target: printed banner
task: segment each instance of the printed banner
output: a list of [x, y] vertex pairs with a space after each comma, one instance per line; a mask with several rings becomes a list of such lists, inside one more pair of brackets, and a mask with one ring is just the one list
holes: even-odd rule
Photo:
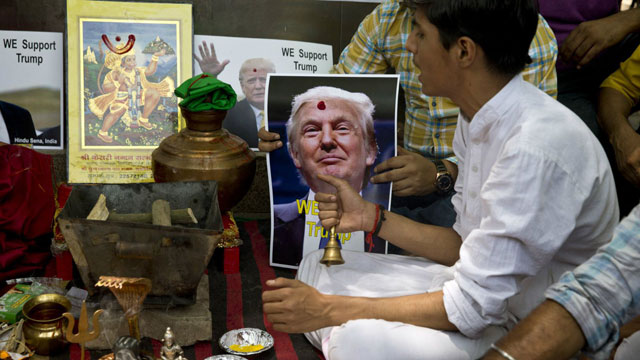
[[[297, 41], [194, 35], [194, 73], [198, 74], [204, 71], [211, 72], [216, 70], [210, 70], [211, 46], [215, 46], [215, 53], [219, 62], [230, 61], [219, 74], [218, 79], [230, 84], [238, 95], [238, 104], [228, 112], [223, 125], [228, 131], [240, 137], [248, 143], [250, 147], [257, 150], [258, 139], [257, 130], [263, 125], [267, 73], [276, 73], [327, 74], [332, 66], [333, 58], [331, 45]], [[200, 67], [199, 60], [202, 61], [204, 70]]]
[[[296, 269], [302, 257], [310, 252], [324, 247], [329, 239], [329, 232], [321, 226], [318, 217], [318, 206], [314, 195], [319, 192], [328, 193], [335, 192], [334, 188], [318, 179], [316, 175], [320, 173], [332, 175], [346, 180], [367, 200], [389, 209], [391, 196], [391, 184], [369, 184], [369, 178], [376, 165], [395, 155], [396, 143], [397, 103], [399, 84], [399, 75], [334, 75], [314, 76], [270, 74], [268, 79], [267, 106], [268, 131], [279, 133], [285, 146], [268, 154], [267, 162], [270, 187], [272, 221], [270, 259], [271, 265]], [[338, 240], [344, 250], [386, 253], [386, 241], [361, 231], [350, 233], [338, 234]]]
[[191, 77], [191, 27], [191, 4], [173, 4], [79, 1], [70, 0], [67, 7], [69, 82], [68, 96], [69, 108], [69, 183], [111, 183], [152, 182], [151, 154], [164, 138], [180, 131], [178, 99], [173, 92], [176, 86]]
[[63, 34], [54, 32], [8, 31], [0, 31], [0, 38], [2, 42], [0, 49], [0, 101], [22, 107], [29, 112], [20, 111], [6, 104], [0, 104], [0, 109], [7, 131], [4, 139], [0, 130], [0, 141], [16, 144], [31, 144], [36, 149], [63, 149], [64, 124], [63, 75], [64, 71], [63, 58]]

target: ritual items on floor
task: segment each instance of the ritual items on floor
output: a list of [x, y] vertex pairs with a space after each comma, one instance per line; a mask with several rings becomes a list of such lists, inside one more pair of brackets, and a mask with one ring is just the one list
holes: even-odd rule
[[90, 332], [86, 308], [86, 304], [83, 300], [80, 316], [78, 322], [78, 332], [74, 333], [75, 320], [72, 314], [66, 311], [63, 315], [68, 321], [65, 334], [67, 341], [74, 343], [79, 343], [81, 346], [81, 360], [84, 360], [85, 350], [85, 343], [95, 339], [99, 336], [100, 332], [99, 318], [103, 311], [102, 309], [96, 310], [92, 317], [93, 328]]
[[100, 280], [95, 285], [99, 287], [107, 287], [115, 296], [122, 308], [129, 325], [130, 336], [140, 340], [139, 318], [139, 314], [142, 310], [142, 304], [145, 298], [151, 289], [151, 280], [144, 278], [133, 278], [105, 276], [100, 276]]
[[224, 354], [222, 355], [216, 355], [205, 358], [204, 360], [248, 360], [244, 357], [243, 357], [236, 355], [228, 354]]
[[[11, 358], [16, 359], [22, 359], [30, 356], [34, 354], [34, 352], [26, 346], [23, 330], [24, 323], [24, 319], [23, 319], [11, 325], [7, 323], [0, 325], [0, 351], [1, 351]], [[0, 357], [0, 360], [4, 359]]]
[[7, 285], [13, 285], [5, 294], [0, 297], [0, 322], [5, 322], [12, 324], [21, 319], [24, 315], [22, 311], [24, 305], [32, 298], [39, 295], [47, 293], [52, 294], [64, 294], [64, 289], [68, 282], [57, 278], [35, 277], [11, 279], [6, 281]]
[[[173, 306], [194, 304], [197, 286], [221, 236], [222, 224], [217, 201], [217, 184], [213, 181], [181, 182], [142, 184], [75, 185], [59, 218], [60, 226], [84, 284], [92, 296], [97, 290], [94, 286], [102, 275], [135, 278], [148, 278], [153, 285], [146, 301], [157, 305]], [[97, 205], [102, 208], [102, 218], [107, 217], [106, 221], [86, 219]], [[153, 224], [153, 218], [167, 218], [167, 201], [171, 224]], [[172, 209], [183, 210], [189, 223], [177, 220]], [[111, 220], [115, 214], [129, 216], [127, 220], [121, 219]], [[143, 223], [132, 217], [145, 218]], [[104, 195], [104, 200], [100, 201], [100, 195]], [[189, 213], [193, 213], [195, 224]]]
[[163, 338], [163, 344], [161, 348], [160, 354], [162, 360], [187, 360], [183, 357], [184, 353], [181, 347], [175, 341], [174, 334], [170, 327], [167, 327], [166, 331]]
[[129, 336], [120, 336], [114, 343], [112, 347], [112, 353], [103, 356], [98, 360], [158, 360], [150, 354], [145, 354], [145, 351], [140, 348], [142, 348], [141, 341]]
[[71, 309], [71, 303], [63, 295], [55, 294], [43, 294], [30, 299], [24, 306], [22, 310], [25, 321], [23, 328], [23, 332], [26, 345], [38, 355], [53, 355], [62, 351], [68, 344], [65, 339], [63, 331], [64, 317], [63, 315]]
[[156, 225], [171, 226], [172, 224], [197, 224], [198, 222], [193, 213], [192, 208], [178, 209], [171, 210], [169, 201], [159, 199], [153, 201], [151, 212], [145, 213], [129, 213], [121, 214], [114, 211], [110, 212], [106, 206], [106, 198], [104, 194], [100, 194], [98, 200], [87, 217], [90, 220], [117, 221], [129, 222], [150, 223]]
[[24, 304], [34, 296], [30, 292], [30, 285], [24, 284], [16, 284], [3, 295], [0, 298], [0, 320], [11, 324], [15, 323], [23, 317], [22, 309]]
[[255, 328], [243, 328], [229, 331], [222, 336], [219, 341], [219, 346], [229, 353], [236, 355], [252, 355], [260, 353], [270, 349], [274, 343], [273, 337], [267, 332], [263, 330]]

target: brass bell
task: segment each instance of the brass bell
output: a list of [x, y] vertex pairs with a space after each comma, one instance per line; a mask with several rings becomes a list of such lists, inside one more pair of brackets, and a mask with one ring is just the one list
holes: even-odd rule
[[330, 238], [324, 249], [324, 253], [322, 259], [321, 257], [320, 263], [325, 265], [328, 267], [332, 265], [339, 265], [344, 264], [344, 260], [341, 255], [341, 251], [340, 246], [336, 239], [335, 226], [330, 228]]

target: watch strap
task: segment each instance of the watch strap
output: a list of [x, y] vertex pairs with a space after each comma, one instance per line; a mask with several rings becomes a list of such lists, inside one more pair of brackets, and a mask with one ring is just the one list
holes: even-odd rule
[[437, 173], [448, 173], [448, 171], [442, 160], [433, 160], [434, 164], [436, 165]]

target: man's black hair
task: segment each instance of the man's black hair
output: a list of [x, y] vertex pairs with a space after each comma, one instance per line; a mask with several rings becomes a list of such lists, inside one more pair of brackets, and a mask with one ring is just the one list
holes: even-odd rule
[[481, 46], [491, 67], [500, 72], [509, 75], [514, 75], [520, 72], [531, 61], [528, 52], [532, 40], [536, 32], [538, 20], [538, 11], [537, 0], [404, 0], [404, 4], [412, 8], [418, 8], [422, 10], [428, 19], [439, 31], [441, 42], [446, 50], [461, 37], [465, 35]]

